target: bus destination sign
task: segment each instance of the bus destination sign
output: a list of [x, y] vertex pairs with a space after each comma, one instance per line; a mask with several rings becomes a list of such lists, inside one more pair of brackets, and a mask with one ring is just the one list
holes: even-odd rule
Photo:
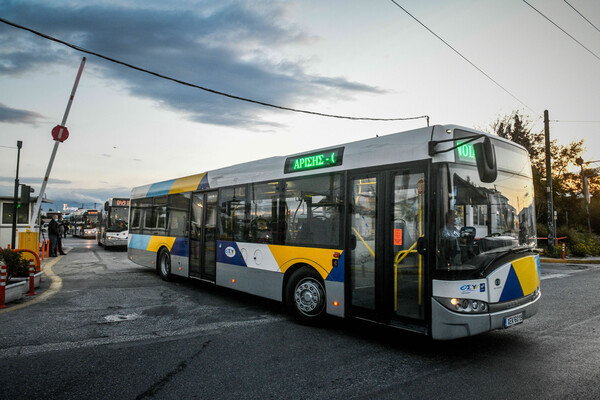
[[314, 152], [297, 156], [289, 157], [286, 160], [284, 168], [284, 173], [291, 173], [337, 166], [342, 165], [343, 157], [344, 147], [340, 147], [319, 152]]
[[458, 146], [456, 150], [457, 150], [458, 160], [470, 162], [475, 162], [476, 158], [475, 157], [475, 152], [473, 144], [473, 142], [465, 143], [467, 144], [463, 144], [462, 145], [463, 141], [457, 140], [457, 144]]
[[129, 207], [130, 205], [130, 200], [128, 199], [113, 199], [113, 203], [112, 206], [118, 206]]

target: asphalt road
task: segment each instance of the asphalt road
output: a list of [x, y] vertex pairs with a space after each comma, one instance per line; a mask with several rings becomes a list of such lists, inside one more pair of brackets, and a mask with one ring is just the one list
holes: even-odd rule
[[[313, 399], [350, 398], [383, 399], [415, 398], [432, 399], [600, 398], [600, 265], [542, 264], [542, 305], [538, 315], [513, 328], [449, 342], [433, 342], [423, 337], [356, 321], [331, 319], [323, 327], [311, 328], [297, 324], [278, 303], [192, 281], [163, 282], [151, 271], [128, 262], [125, 251], [104, 250], [91, 241], [68, 238], [65, 244], [70, 251], [51, 268], [62, 280], [62, 288], [46, 298], [0, 314], [0, 398], [117, 399], [189, 399], [272, 398]], [[47, 288], [51, 283], [45, 278], [43, 285]]]

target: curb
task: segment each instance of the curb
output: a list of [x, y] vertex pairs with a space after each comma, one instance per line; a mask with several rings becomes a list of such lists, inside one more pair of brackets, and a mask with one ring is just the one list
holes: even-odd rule
[[568, 259], [562, 260], [564, 259], [544, 258], [540, 258], [540, 262], [547, 263], [552, 263], [573, 264], [600, 264], [600, 259], [592, 259], [588, 260], [582, 259]]

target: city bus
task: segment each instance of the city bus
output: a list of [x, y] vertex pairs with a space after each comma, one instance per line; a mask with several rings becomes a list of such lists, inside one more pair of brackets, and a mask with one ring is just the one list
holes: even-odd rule
[[78, 209], [72, 213], [71, 222], [71, 228], [74, 237], [89, 238], [95, 238], [96, 236], [98, 221], [98, 210], [82, 209]]
[[96, 234], [96, 238], [99, 245], [105, 248], [114, 247], [127, 246], [129, 216], [130, 198], [109, 198], [104, 204], [103, 208], [98, 215], [98, 228]]
[[128, 256], [133, 262], [154, 269], [166, 281], [176, 276], [203, 280], [224, 287], [283, 302], [301, 323], [316, 324], [326, 316], [351, 317], [425, 334], [434, 339], [453, 339], [517, 325], [536, 314], [541, 296], [539, 255], [537, 249], [532, 171], [527, 151], [523, 147], [496, 136], [454, 125], [438, 125], [280, 157], [274, 157], [132, 188]]

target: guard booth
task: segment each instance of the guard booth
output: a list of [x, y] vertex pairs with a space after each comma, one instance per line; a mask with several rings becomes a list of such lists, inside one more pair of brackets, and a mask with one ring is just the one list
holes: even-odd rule
[[[40, 219], [38, 216], [38, 221], [35, 226], [29, 225], [30, 218], [33, 212], [37, 197], [31, 197], [30, 202], [27, 206], [22, 206], [17, 208], [16, 240], [15, 248], [26, 248], [32, 250], [38, 251], [38, 243], [42, 241], [44, 234], [47, 239], [47, 233], [43, 232], [40, 233]], [[0, 247], [7, 248], [11, 243], [13, 215], [13, 195], [0, 196]], [[52, 204], [52, 201], [44, 199], [42, 203], [47, 203]], [[27, 234], [28, 233], [35, 233], [35, 235]]]

